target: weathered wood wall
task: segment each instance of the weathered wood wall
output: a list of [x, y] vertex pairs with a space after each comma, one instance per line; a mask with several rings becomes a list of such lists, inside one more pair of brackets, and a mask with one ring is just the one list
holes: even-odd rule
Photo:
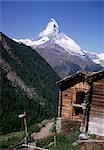
[[90, 112], [91, 116], [100, 117], [98, 116], [103, 117], [104, 117], [104, 78], [103, 80], [99, 80], [99, 81], [93, 83], [93, 88], [92, 99], [91, 108]]
[[[86, 77], [82, 76], [83, 80], [79, 80], [82, 78], [79, 76], [78, 77], [74, 75], [73, 79], [72, 77], [62, 80], [60, 85], [59, 98], [58, 117], [61, 118], [61, 124], [63, 129], [64, 124], [68, 126], [70, 121], [72, 122], [74, 121], [78, 122], [79, 121], [85, 124], [85, 131], [89, 133], [98, 135], [103, 136], [104, 136], [104, 71], [103, 71]], [[84, 106], [86, 106], [86, 110], [85, 108], [83, 109], [87, 112], [86, 113], [81, 110], [80, 112], [80, 107], [82, 110], [83, 106], [83, 105], [79, 103], [83, 103], [81, 98], [79, 97], [82, 97], [81, 93], [85, 92], [86, 95], [84, 101]], [[78, 99], [77, 103], [76, 101], [76, 96]], [[77, 107], [78, 109], [78, 110], [76, 109]], [[79, 101], [80, 100], [82, 101]]]
[[92, 102], [90, 108], [89, 124], [88, 131], [90, 133], [99, 135], [104, 136], [104, 79], [100, 80], [99, 80], [95, 82], [93, 82], [93, 87], [92, 98]]
[[75, 116], [74, 114], [73, 105], [72, 107], [73, 103], [77, 102], [76, 101], [76, 93], [79, 91], [84, 91], [86, 92], [88, 90], [89, 86], [86, 82], [81, 82], [77, 84], [72, 87], [69, 88], [63, 91], [60, 91], [59, 94], [59, 107], [58, 111], [59, 117], [61, 117], [62, 120], [73, 120], [80, 121], [80, 116]]

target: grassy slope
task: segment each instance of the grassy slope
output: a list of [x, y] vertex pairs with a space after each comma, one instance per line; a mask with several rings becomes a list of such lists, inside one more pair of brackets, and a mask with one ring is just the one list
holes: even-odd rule
[[[79, 131], [77, 130], [72, 132], [71, 132], [68, 134], [60, 134], [56, 136], [56, 148], [54, 145], [50, 147], [50, 150], [79, 150], [79, 148], [77, 145], [76, 147], [71, 144], [74, 142], [78, 139]], [[37, 142], [37, 146], [43, 147], [47, 147], [48, 149], [47, 145], [51, 142], [53, 142], [53, 137], [48, 138], [43, 140], [41, 140]]]
[[[60, 134], [56, 136], [56, 148], [54, 145], [50, 147], [50, 150], [79, 150], [79, 147], [78, 146], [76, 147], [71, 144], [76, 141], [78, 139], [79, 131], [77, 130], [75, 131], [74, 131], [68, 134]], [[24, 132], [22, 131], [20, 132], [12, 133], [5, 135], [1, 135], [0, 138], [0, 142], [2, 147], [7, 147], [11, 145], [14, 145], [18, 143], [22, 140], [24, 136]], [[48, 144], [49, 146], [50, 142], [53, 142], [53, 138], [54, 139], [52, 135], [51, 137], [49, 137], [45, 139], [37, 141], [37, 146], [41, 147], [48, 148]]]

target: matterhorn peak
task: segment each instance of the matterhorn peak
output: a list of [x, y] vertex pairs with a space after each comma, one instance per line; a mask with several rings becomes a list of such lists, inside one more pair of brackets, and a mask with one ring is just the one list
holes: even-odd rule
[[42, 37], [51, 36], [58, 33], [59, 31], [59, 25], [58, 24], [54, 18], [51, 18], [51, 19], [47, 25], [45, 29], [46, 30], [44, 30], [37, 36]]
[[50, 19], [52, 20], [48, 23], [52, 22], [50, 23], [54, 23], [53, 24], [55, 28], [59, 28], [59, 26], [55, 19], [53, 18]]
[[60, 46], [70, 53], [70, 51], [76, 54], [76, 53], [80, 53], [80, 55], [83, 55], [83, 51], [82, 53], [80, 46], [74, 41], [69, 37], [63, 33], [59, 31], [59, 26], [55, 19], [53, 18], [51, 18], [51, 19], [47, 25], [45, 29], [46, 30], [44, 30], [38, 35], [40, 39], [39, 42], [39, 44], [41, 40], [42, 44], [46, 42], [52, 40], [50, 41]]

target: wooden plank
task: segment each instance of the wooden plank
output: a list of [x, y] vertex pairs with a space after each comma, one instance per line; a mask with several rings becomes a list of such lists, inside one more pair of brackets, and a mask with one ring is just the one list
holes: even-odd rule
[[104, 81], [100, 81], [99, 79], [99, 82], [94, 82], [93, 85], [104, 85]]
[[71, 101], [72, 100], [72, 96], [68, 97], [70, 96], [63, 96], [62, 99], [63, 97], [63, 101]]
[[100, 106], [98, 110], [98, 107], [91, 107], [90, 111], [101, 113], [104, 113], [104, 109], [102, 107], [102, 110]]
[[101, 95], [104, 96], [104, 92], [103, 94], [102, 91], [93, 91], [93, 94], [97, 95]]
[[67, 102], [71, 102], [72, 100], [73, 99], [69, 99], [63, 98], [63, 103]]
[[98, 82], [93, 82], [93, 85], [104, 85], [104, 81], [102, 80], [103, 81], [99, 80]]
[[104, 95], [100, 95], [94, 94], [93, 93], [92, 98], [99, 99], [100, 99], [104, 100]]
[[62, 119], [66, 119], [67, 120], [72, 119], [72, 116], [70, 115], [68, 116], [62, 115]]
[[101, 88], [101, 90], [103, 86], [104, 88], [104, 84], [100, 83], [96, 83], [98, 84], [93, 84], [93, 88]]
[[62, 115], [68, 116], [72, 114], [69, 112], [70, 113], [66, 112], [62, 112]]
[[62, 109], [62, 113], [71, 113], [71, 109]]
[[62, 114], [62, 118], [65, 119], [65, 118], [69, 118], [69, 119], [73, 117], [70, 115], [68, 115]]
[[70, 116], [62, 115], [62, 119], [67, 119], [68, 120], [73, 118]]
[[70, 92], [71, 93], [67, 92], [63, 92], [63, 96], [67, 96], [71, 97], [72, 93]]
[[62, 117], [65, 118], [72, 118], [71, 114], [67, 115], [66, 114], [62, 114]]
[[92, 97], [92, 102], [98, 103], [102, 104], [101, 103], [103, 104], [104, 103], [104, 99], [100, 97], [101, 98], [97, 97]]
[[86, 143], [92, 144], [93, 142], [96, 143], [104, 143], [104, 140], [95, 140], [89, 139], [91, 140], [77, 140], [79, 144]]
[[94, 89], [98, 88], [103, 89], [104, 85], [103, 84], [101, 85], [97, 84], [99, 85], [93, 85], [93, 89], [96, 88]]
[[99, 114], [103, 114], [104, 116], [104, 111], [103, 110], [99, 111], [97, 111], [93, 109], [92, 109], [89, 111], [97, 114], [98, 113]]
[[103, 99], [99, 99], [95, 98], [97, 99], [93, 98], [92, 101], [92, 103], [95, 103], [104, 104], [104, 100]]
[[72, 106], [70, 105], [62, 105], [62, 110], [67, 109], [67, 110], [71, 110], [72, 108]]
[[93, 101], [91, 104], [91, 108], [93, 105], [93, 107], [97, 106], [95, 107], [103, 107], [104, 110], [104, 101], [103, 103], [101, 102], [97, 102]]
[[100, 79], [99, 82], [94, 82], [93, 85], [102, 85], [100, 86], [104, 85], [104, 80], [101, 81]]
[[70, 89], [68, 89], [62, 92], [68, 94], [72, 92], [72, 91], [71, 87]]
[[64, 104], [61, 106], [65, 108], [66, 107], [70, 108], [68, 107], [72, 108], [71, 102], [70, 104]]
[[62, 115], [67, 116], [71, 116], [71, 113], [66, 113], [68, 112], [64, 113], [66, 112], [62, 112]]
[[104, 84], [104, 80], [99, 80], [100, 83]]
[[33, 148], [39, 150], [49, 150], [47, 149], [38, 147], [30, 145], [24, 144], [21, 145], [29, 148]]
[[101, 110], [104, 109], [104, 105], [96, 105], [98, 104], [94, 105], [96, 104], [91, 104], [91, 109], [94, 108], [98, 110], [101, 109]]
[[[89, 109], [96, 109], [94, 110], [99, 111], [104, 110], [104, 108], [103, 108], [99, 106], [99, 107], [95, 105], [91, 105], [91, 108]], [[99, 110], [100, 109], [102, 110]]]
[[63, 108], [62, 113], [71, 113], [71, 108], [70, 110], [66, 109], [64, 109]]
[[71, 104], [71, 101], [65, 101], [65, 103], [64, 101], [62, 105], [67, 105], [68, 107], [71, 106], [72, 102]]
[[70, 98], [63, 98], [63, 103], [67, 102], [71, 102], [73, 100]]
[[99, 117], [104, 119], [104, 114], [99, 112], [100, 113], [96, 112], [90, 111], [90, 117]]
[[62, 92], [68, 94], [72, 92], [72, 89], [68, 90], [66, 90]]
[[70, 111], [68, 110], [62, 110], [62, 114], [71, 114], [71, 109]]
[[104, 93], [104, 87], [101, 88], [99, 87], [95, 88], [93, 88], [93, 92], [98, 92], [96, 91], [100, 92], [100, 91]]
[[92, 101], [92, 103], [96, 103], [103, 104], [104, 102], [104, 100], [103, 99], [99, 99], [95, 98], [97, 99], [93, 98]]

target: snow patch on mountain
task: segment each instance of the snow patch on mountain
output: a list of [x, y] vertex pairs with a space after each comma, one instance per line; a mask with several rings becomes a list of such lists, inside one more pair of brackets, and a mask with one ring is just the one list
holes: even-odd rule
[[28, 46], [30, 46], [34, 48], [35, 47], [45, 43], [45, 42], [49, 41], [49, 38], [48, 37], [44, 37], [38, 40], [34, 41], [33, 41], [29, 39], [19, 39], [21, 40], [13, 39], [13, 40], [19, 43], [22, 43]]
[[74, 41], [66, 35], [64, 33], [60, 32], [55, 38], [55, 43], [59, 45], [64, 48], [67, 52], [72, 52], [77, 54], [77, 53], [81, 55], [83, 55], [84, 54], [79, 45]]
[[101, 53], [97, 55], [101, 58], [99, 59], [103, 59], [104, 61], [104, 53]]
[[104, 67], [104, 53], [100, 53], [98, 54], [93, 52], [89, 52], [85, 50], [83, 50], [86, 56], [91, 59], [91, 60], [97, 64], [99, 64]]
[[16, 39], [12, 39], [15, 41], [19, 43], [22, 43], [28, 46], [31, 46], [33, 42], [32, 41], [31, 39], [18, 39], [20, 40]]

